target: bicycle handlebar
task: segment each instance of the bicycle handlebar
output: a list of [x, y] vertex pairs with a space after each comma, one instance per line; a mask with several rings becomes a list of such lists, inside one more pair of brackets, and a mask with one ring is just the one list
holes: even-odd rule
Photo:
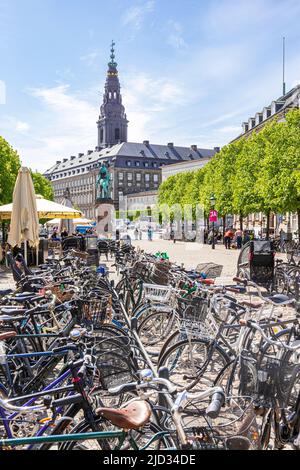
[[13, 405], [9, 403], [9, 400], [5, 400], [0, 398], [0, 406], [8, 411], [16, 411], [22, 413], [26, 413], [37, 410], [44, 410], [47, 408], [43, 405], [27, 406], [19, 406]]
[[278, 342], [273, 340], [268, 337], [260, 326], [256, 323], [251, 320], [240, 320], [240, 322], [239, 322], [241, 326], [246, 326], [253, 329], [257, 330], [268, 344], [272, 345], [280, 349], [285, 349], [291, 351], [295, 351], [300, 348], [300, 341], [298, 345], [290, 346], [285, 343]]

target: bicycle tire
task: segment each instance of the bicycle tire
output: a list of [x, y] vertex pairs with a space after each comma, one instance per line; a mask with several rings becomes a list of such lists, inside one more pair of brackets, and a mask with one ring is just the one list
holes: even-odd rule
[[[230, 360], [225, 350], [218, 344], [205, 339], [193, 338], [187, 338], [171, 346], [160, 359], [157, 367], [169, 367], [170, 382], [171, 381], [175, 380], [174, 384], [181, 390], [185, 389], [189, 390], [197, 386], [201, 388], [204, 381], [206, 388], [207, 386], [207, 382], [213, 384], [220, 371]], [[192, 346], [195, 347], [199, 346], [200, 356], [204, 354], [201, 361], [196, 364], [193, 358], [185, 364], [182, 371], [178, 366], [175, 374], [173, 373], [177, 364], [173, 361], [178, 361], [180, 356], [185, 349]], [[218, 369], [215, 369], [217, 362], [218, 359], [219, 361]], [[186, 381], [180, 386], [180, 381]], [[188, 351], [188, 355], [191, 355], [192, 351]], [[193, 375], [186, 375], [187, 373], [191, 374], [193, 371]], [[175, 357], [171, 358], [175, 353]], [[185, 360], [184, 356], [181, 360]], [[196, 360], [199, 361], [199, 356]]]

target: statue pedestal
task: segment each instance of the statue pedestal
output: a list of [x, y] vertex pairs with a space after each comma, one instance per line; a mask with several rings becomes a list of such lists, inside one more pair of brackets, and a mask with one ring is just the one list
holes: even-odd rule
[[98, 237], [104, 237], [111, 238], [114, 232], [115, 218], [115, 209], [113, 201], [111, 198], [107, 198], [103, 199], [97, 198], [96, 201], [95, 208], [96, 230]]

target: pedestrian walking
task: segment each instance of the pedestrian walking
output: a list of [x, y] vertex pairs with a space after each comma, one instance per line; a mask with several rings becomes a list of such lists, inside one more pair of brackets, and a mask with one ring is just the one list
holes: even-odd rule
[[225, 233], [224, 239], [225, 247], [226, 249], [230, 249], [231, 247], [231, 241], [234, 235], [232, 230], [231, 229], [227, 229]]
[[138, 240], [139, 231], [137, 227], [136, 227], [134, 232], [135, 236], [135, 240]]
[[140, 228], [139, 233], [139, 239], [142, 240], [142, 231]]
[[170, 234], [170, 239], [173, 240], [174, 245], [176, 242], [174, 229], [172, 227]]
[[148, 228], [148, 241], [152, 241], [152, 229], [150, 225]]

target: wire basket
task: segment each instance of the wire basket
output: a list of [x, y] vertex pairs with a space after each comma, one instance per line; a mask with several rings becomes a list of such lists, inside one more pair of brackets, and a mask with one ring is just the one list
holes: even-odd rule
[[144, 297], [146, 301], [147, 300], [155, 302], [167, 303], [170, 299], [172, 292], [172, 288], [169, 286], [153, 284], [143, 284], [144, 293]]
[[102, 325], [111, 323], [113, 315], [112, 304], [112, 296], [106, 296], [108, 297], [96, 298], [83, 301], [82, 309], [83, 321], [85, 325], [95, 328], [99, 328]]
[[144, 279], [149, 276], [149, 269], [147, 265], [143, 262], [138, 261], [133, 265], [132, 269], [134, 274]]
[[83, 252], [79, 251], [73, 249], [72, 251], [71, 249], [71, 252], [72, 256], [73, 256], [82, 260], [87, 260], [89, 255], [87, 252]]
[[50, 291], [57, 297], [59, 301], [63, 302], [67, 302], [71, 300], [73, 297], [75, 292], [74, 291], [71, 286], [69, 289], [66, 289], [63, 283], [59, 284], [57, 284], [45, 286], [43, 289], [46, 293], [46, 291]]
[[134, 375], [132, 371], [136, 369], [135, 368], [132, 362], [131, 343], [129, 336], [118, 336], [106, 338], [97, 343], [95, 352], [97, 356], [97, 368], [99, 372], [99, 381], [101, 385], [101, 388], [106, 389], [125, 383], [132, 382], [134, 379]]
[[260, 401], [272, 403], [276, 400], [276, 403], [281, 407], [285, 407], [294, 376], [294, 372], [298, 365], [291, 363], [286, 360], [270, 356], [263, 355], [257, 367], [256, 401]]
[[197, 273], [201, 273], [206, 274], [207, 277], [214, 279], [221, 276], [223, 268], [223, 265], [216, 264], [216, 263], [211, 262], [209, 263], [201, 263], [197, 265], [196, 270]]
[[207, 300], [203, 299], [199, 297], [194, 297], [193, 299], [189, 300], [181, 298], [177, 299], [178, 307], [178, 316], [180, 324], [180, 331], [186, 334], [207, 339], [211, 339], [216, 335], [216, 331], [215, 322], [208, 321], [208, 307]]

